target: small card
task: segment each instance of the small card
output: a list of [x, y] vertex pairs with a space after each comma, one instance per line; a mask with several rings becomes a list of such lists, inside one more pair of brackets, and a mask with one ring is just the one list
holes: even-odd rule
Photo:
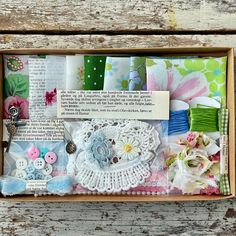
[[86, 90], [88, 91], [76, 90], [58, 90], [57, 99], [57, 118], [82, 118], [89, 119], [93, 118], [112, 119], [130, 119], [153, 120], [169, 120], [169, 91], [94, 91]]
[[45, 180], [28, 180], [26, 186], [26, 190], [33, 191], [41, 191], [45, 190], [43, 191], [47, 190], [47, 182], [49, 181]]

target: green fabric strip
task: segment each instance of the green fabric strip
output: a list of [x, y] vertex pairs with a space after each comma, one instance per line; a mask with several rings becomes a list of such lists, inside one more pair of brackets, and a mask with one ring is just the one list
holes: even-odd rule
[[106, 56], [85, 56], [84, 59], [84, 86], [84, 90], [103, 90], [104, 78], [105, 65], [106, 61]]
[[228, 174], [221, 174], [220, 177], [220, 193], [223, 195], [228, 195], [232, 194], [230, 192], [230, 188]]
[[[221, 109], [220, 109], [218, 114], [219, 118], [219, 127], [221, 136], [221, 140], [225, 140], [223, 137], [227, 135], [228, 135], [228, 113], [229, 115], [228, 109], [223, 108]], [[226, 174], [224, 169], [222, 170], [221, 168], [220, 181], [220, 191], [222, 195], [230, 195], [230, 187], [228, 174], [227, 173]], [[227, 138], [226, 141], [221, 141], [221, 159], [220, 161], [224, 163], [221, 163], [221, 166], [225, 168], [224, 166], [227, 165], [228, 161], [228, 150], [227, 152], [228, 147]]]

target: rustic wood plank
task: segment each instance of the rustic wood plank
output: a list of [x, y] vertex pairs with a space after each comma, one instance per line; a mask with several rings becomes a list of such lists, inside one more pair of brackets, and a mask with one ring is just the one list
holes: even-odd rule
[[91, 235], [177, 235], [217, 235], [221, 235], [225, 234], [230, 235], [235, 235], [236, 229], [235, 221], [236, 213], [234, 209], [234, 201], [227, 201], [223, 202], [214, 202], [204, 203], [200, 202], [190, 203], [138, 203], [63, 203], [11, 203], [1, 202], [1, 210], [6, 211], [0, 215], [1, 235]]
[[223, 46], [236, 47], [236, 35], [232, 34], [228, 35], [163, 35], [117, 35], [111, 36], [103, 34], [99, 34], [91, 35], [87, 34], [83, 35], [51, 35], [31, 34], [27, 35], [15, 34], [0, 34], [0, 49], [25, 48], [81, 48], [85, 49], [92, 48], [137, 48], [141, 47], [145, 48], [158, 47], [183, 47], [188, 46], [192, 47], [203, 46]]
[[6, 0], [1, 2], [0, 9], [0, 31], [19, 31], [31, 31], [40, 32], [44, 31], [61, 32], [92, 32], [105, 31], [114, 33], [121, 32], [127, 32], [168, 31], [236, 31], [236, 4], [235, 0], [220, 0], [216, 1], [208, 0], [197, 0], [193, 1], [185, 0], [173, 0], [169, 1], [161, 0], [121, 0], [117, 1], [109, 0], [85, 0], [81, 1], [71, 0], [63, 0], [59, 1], [55, 0], [50, 1], [46, 0], [37, 1], [25, 0]]
[[[199, 202], [145, 203], [40, 203], [22, 203], [0, 202], [0, 235], [57, 235], [62, 236], [66, 235], [70, 236], [79, 235], [99, 235], [103, 236], [110, 235], [197, 235], [236, 235], [236, 200], [227, 200], [229, 201], [209, 202]], [[170, 36], [166, 35], [118, 35], [114, 36], [102, 35], [67, 35], [63, 36], [55, 35], [0, 35], [0, 48], [30, 48], [34, 47], [57, 48], [74, 48], [143, 47], [191, 46], [229, 46], [236, 47], [236, 35], [180, 35], [182, 36], [174, 35]]]

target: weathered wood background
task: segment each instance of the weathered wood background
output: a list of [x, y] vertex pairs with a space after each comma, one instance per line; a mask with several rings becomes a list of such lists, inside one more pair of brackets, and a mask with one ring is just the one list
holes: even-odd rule
[[[229, 46], [236, 47], [236, 0], [196, 0], [192, 1], [186, 0], [103, 0], [41, 0], [37, 1], [23, 0], [0, 0], [0, 48], [27, 48], [31, 47], [58, 48], [95, 48], [148, 47], [189, 46]], [[0, 202], [0, 235], [66, 235], [70, 236], [77, 235], [164, 235], [236, 235], [236, 199], [218, 202], [158, 203], [20, 203]]]

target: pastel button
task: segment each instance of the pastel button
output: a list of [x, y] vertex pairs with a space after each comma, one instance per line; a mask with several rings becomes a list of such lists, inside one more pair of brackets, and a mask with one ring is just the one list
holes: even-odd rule
[[53, 169], [52, 165], [47, 163], [42, 171], [43, 174], [46, 175], [50, 175], [52, 173]]
[[57, 160], [57, 155], [53, 152], [48, 152], [45, 156], [45, 160], [48, 164], [52, 164], [56, 162]]
[[35, 180], [35, 175], [32, 173], [31, 173], [27, 175], [27, 179], [30, 180]]
[[26, 179], [27, 175], [25, 171], [23, 170], [16, 170], [15, 177], [23, 179]]
[[34, 165], [35, 169], [40, 170], [44, 168], [45, 164], [45, 163], [44, 159], [40, 158], [38, 158], [34, 160]]
[[49, 150], [47, 148], [43, 147], [41, 147], [40, 150], [40, 157], [43, 158], [44, 158], [47, 152], [49, 152]]
[[27, 160], [23, 158], [20, 158], [16, 160], [16, 168], [19, 170], [24, 170], [27, 166]]
[[30, 159], [34, 160], [39, 157], [40, 153], [40, 151], [37, 147], [33, 147], [28, 150], [28, 155]]
[[35, 166], [31, 164], [27, 166], [25, 170], [27, 173], [28, 174], [32, 174], [35, 170], [37, 168], [33, 167]]
[[44, 173], [42, 173], [38, 171], [37, 171], [35, 175], [35, 179], [40, 180], [42, 180], [46, 177], [42, 174]]

